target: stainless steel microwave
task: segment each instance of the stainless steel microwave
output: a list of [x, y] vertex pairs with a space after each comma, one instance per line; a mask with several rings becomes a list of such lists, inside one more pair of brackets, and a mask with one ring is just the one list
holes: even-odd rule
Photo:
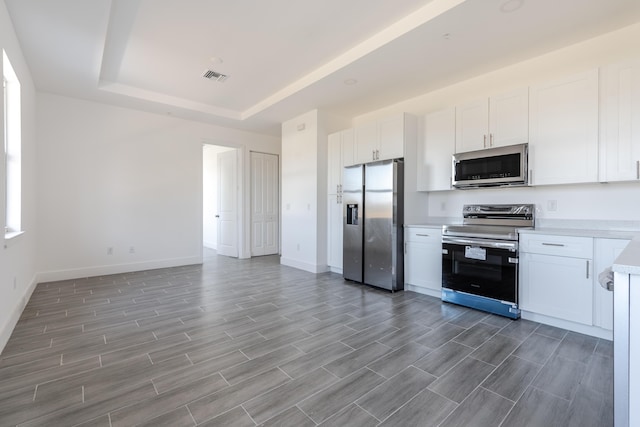
[[452, 187], [460, 189], [500, 186], [528, 185], [528, 144], [521, 144], [453, 154], [452, 167]]

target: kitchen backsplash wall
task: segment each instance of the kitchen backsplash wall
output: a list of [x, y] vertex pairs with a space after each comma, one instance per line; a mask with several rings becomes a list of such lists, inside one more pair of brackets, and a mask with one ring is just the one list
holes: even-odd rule
[[[640, 221], [640, 183], [631, 182], [628, 183], [592, 184], [502, 188], [445, 191], [428, 193], [427, 206], [424, 216], [424, 221], [428, 217], [449, 217], [456, 218], [461, 217], [462, 205], [472, 203], [535, 203], [537, 218], [541, 220], [600, 220], [623, 221]], [[422, 195], [416, 195], [416, 199], [423, 200]]]

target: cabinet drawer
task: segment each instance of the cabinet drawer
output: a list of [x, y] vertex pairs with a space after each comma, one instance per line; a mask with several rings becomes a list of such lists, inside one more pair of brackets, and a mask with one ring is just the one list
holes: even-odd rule
[[420, 227], [412, 228], [405, 228], [405, 241], [409, 242], [426, 243], [441, 243], [442, 237], [442, 232], [440, 228], [424, 228]]
[[527, 234], [520, 235], [520, 249], [522, 252], [531, 253], [588, 259], [592, 259], [593, 255], [593, 239], [589, 237], [579, 237], [551, 235]]

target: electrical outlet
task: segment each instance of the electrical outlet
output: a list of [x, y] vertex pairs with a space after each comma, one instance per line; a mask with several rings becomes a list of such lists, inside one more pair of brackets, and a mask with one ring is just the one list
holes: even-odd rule
[[297, 251], [300, 251], [300, 245], [298, 242], [297, 247]]
[[113, 255], [113, 247], [107, 247], [107, 255]]
[[557, 211], [557, 200], [548, 200], [547, 203], [547, 209], [549, 212], [553, 212]]

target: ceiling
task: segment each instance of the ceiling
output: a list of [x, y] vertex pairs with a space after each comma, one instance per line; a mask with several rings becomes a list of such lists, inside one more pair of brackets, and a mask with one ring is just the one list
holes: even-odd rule
[[[316, 108], [350, 118], [506, 65], [620, 28], [640, 21], [640, 0], [268, 0], [4, 0], [38, 90], [278, 136], [281, 122]], [[224, 82], [203, 78], [206, 69], [229, 76]]]

